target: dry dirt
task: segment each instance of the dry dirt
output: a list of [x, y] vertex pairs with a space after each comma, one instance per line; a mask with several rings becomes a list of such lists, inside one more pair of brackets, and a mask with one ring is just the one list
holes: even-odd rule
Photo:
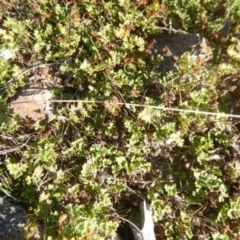
[[19, 115], [24, 118], [28, 117], [36, 121], [46, 117], [46, 115], [51, 115], [53, 112], [53, 104], [47, 101], [53, 99], [53, 96], [51, 92], [56, 86], [58, 81], [57, 77], [54, 75], [49, 67], [45, 67], [43, 68], [39, 68], [34, 71], [33, 76], [29, 78], [25, 86], [19, 90], [11, 101], [10, 106], [13, 110], [15, 114]]

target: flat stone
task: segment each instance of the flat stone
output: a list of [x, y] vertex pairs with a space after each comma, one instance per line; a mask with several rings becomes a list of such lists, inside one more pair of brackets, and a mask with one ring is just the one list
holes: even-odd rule
[[27, 223], [27, 216], [25, 211], [22, 206], [13, 203], [1, 197], [0, 198], [0, 239], [3, 240], [22, 240], [26, 239], [26, 234], [25, 227]]
[[28, 80], [23, 88], [19, 89], [15, 95], [10, 102], [10, 106], [13, 110], [14, 114], [19, 115], [23, 118], [27, 117], [32, 119], [36, 121], [46, 117], [46, 115], [50, 115], [53, 114], [54, 106], [49, 100], [53, 100], [53, 96], [51, 90], [55, 88], [57, 83], [56, 82], [56, 77], [52, 75], [48, 67], [47, 67], [43, 69], [37, 69], [32, 77]]
[[159, 54], [163, 56], [164, 56], [164, 60], [159, 64], [158, 69], [164, 74], [169, 71], [172, 70], [177, 70], [173, 63], [173, 57], [177, 57], [178, 58], [186, 52], [188, 52], [192, 55], [198, 56], [202, 58], [203, 58], [204, 62], [206, 62], [210, 60], [212, 56], [212, 54], [211, 50], [208, 46], [207, 41], [205, 38], [199, 37], [197, 35], [190, 33], [173, 33], [169, 34], [169, 33], [161, 36], [155, 39], [156, 43], [155, 43], [153, 51], [154, 51], [154, 54]]

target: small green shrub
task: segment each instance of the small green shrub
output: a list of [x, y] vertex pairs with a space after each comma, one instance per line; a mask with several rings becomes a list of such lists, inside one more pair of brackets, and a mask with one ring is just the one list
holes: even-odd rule
[[[139, 218], [136, 208], [140, 203], [139, 197], [149, 200], [153, 209], [157, 239], [239, 239], [239, 168], [233, 161], [237, 157], [232, 154], [233, 139], [238, 139], [237, 123], [229, 118], [188, 112], [176, 112], [151, 107], [156, 106], [179, 109], [218, 112], [231, 112], [232, 105], [229, 97], [238, 80], [239, 48], [238, 34], [239, 18], [239, 5], [237, 1], [132, 1], [128, 0], [110, 1], [42, 1], [15, 1], [0, 6], [6, 13], [5, 17], [0, 14], [0, 51], [7, 48], [16, 51], [15, 57], [8, 60], [0, 58], [0, 111], [1, 133], [0, 140], [5, 150], [0, 150], [5, 159], [1, 167], [0, 187], [5, 194], [28, 203], [29, 211], [35, 220], [44, 223], [46, 239], [108, 239], [117, 229], [123, 218], [133, 219]], [[40, 64], [54, 63], [52, 70], [58, 73], [61, 79], [61, 86], [53, 91], [56, 99], [71, 100], [56, 103], [56, 112], [53, 116], [34, 123], [31, 119], [16, 118], [7, 108], [8, 101], [30, 76], [24, 71]], [[188, 52], [184, 53], [177, 61], [179, 71], [172, 71], [162, 74], [157, 67], [165, 57], [154, 53], [154, 42], [167, 33], [180, 30], [197, 34], [208, 39], [213, 52], [213, 61], [206, 62]], [[221, 31], [227, 21], [233, 22], [225, 36]], [[84, 100], [89, 102], [73, 102], [76, 100]]]

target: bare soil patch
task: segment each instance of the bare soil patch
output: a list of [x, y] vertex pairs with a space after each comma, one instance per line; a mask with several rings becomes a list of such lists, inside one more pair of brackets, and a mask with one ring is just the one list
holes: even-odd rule
[[47, 115], [51, 115], [53, 112], [54, 105], [47, 101], [54, 99], [51, 91], [57, 86], [58, 79], [48, 66], [44, 68], [39, 68], [35, 70], [33, 76], [29, 78], [25, 86], [19, 90], [11, 101], [10, 106], [13, 110], [15, 114], [19, 115], [24, 118], [28, 117], [36, 121], [43, 118]]

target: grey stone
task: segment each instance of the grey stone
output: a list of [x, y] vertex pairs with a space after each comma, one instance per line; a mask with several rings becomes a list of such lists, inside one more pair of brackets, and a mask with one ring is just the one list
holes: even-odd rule
[[13, 203], [6, 199], [2, 197], [0, 197], [0, 239], [3, 240], [22, 240], [26, 239], [26, 233], [25, 228], [27, 221], [27, 216], [25, 211], [22, 206]]
[[[197, 35], [190, 33], [173, 33], [169, 34], [169, 33], [161, 36], [156, 39], [156, 43], [154, 46], [154, 54], [159, 54], [163, 56], [164, 56], [164, 61], [159, 64], [158, 69], [164, 74], [169, 71], [173, 70], [177, 71], [176, 65], [173, 64], [173, 57], [175, 57], [180, 58], [183, 53], [188, 52], [192, 55], [198, 56], [204, 59], [205, 63], [206, 62], [211, 59], [212, 55], [212, 53], [209, 47], [208, 46], [207, 41], [205, 38], [199, 37]], [[168, 49], [168, 52], [164, 54], [164, 50]]]

